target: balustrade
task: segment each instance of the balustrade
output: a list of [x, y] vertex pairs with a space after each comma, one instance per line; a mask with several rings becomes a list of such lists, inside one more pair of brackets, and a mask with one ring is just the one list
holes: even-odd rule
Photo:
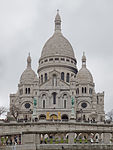
[[3, 135], [5, 136], [0, 136], [0, 145], [16, 145], [16, 144], [20, 145], [21, 143], [21, 135]]

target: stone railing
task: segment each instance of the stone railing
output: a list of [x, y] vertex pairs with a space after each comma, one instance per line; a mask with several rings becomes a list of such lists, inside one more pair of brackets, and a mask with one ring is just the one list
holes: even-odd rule
[[[45, 150], [48, 146], [52, 147], [54, 144], [56, 150], [57, 147], [55, 145], [59, 145], [60, 143], [60, 148], [64, 148], [68, 146], [73, 147], [71, 146], [77, 147], [77, 145], [85, 145], [83, 146], [91, 145], [95, 145], [98, 147], [101, 145], [105, 146], [106, 145], [112, 145], [113, 148], [113, 124], [99, 124], [77, 123], [72, 121], [68, 122], [60, 122], [44, 121], [42, 122], [38, 122], [30, 123], [32, 122], [26, 123], [19, 123], [15, 122], [9, 123], [0, 123], [0, 150], [4, 147], [8, 148], [15, 147], [16, 147], [16, 150], [20, 150], [19, 147], [30, 145], [34, 145], [35, 149], [29, 149], [32, 150], [36, 150], [36, 147], [45, 147]], [[28, 149], [23, 148], [26, 150]]]

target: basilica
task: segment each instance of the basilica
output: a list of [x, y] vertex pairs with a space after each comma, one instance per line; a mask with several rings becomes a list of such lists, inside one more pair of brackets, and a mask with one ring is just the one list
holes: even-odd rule
[[18, 86], [18, 91], [14, 94], [10, 94], [10, 111], [8, 114], [9, 117], [15, 116], [17, 120], [28, 120], [37, 119], [37, 121], [44, 120], [67, 121], [72, 120], [79, 121], [83, 121], [90, 122], [88, 121], [98, 122], [102, 122], [105, 120], [104, 103], [104, 92], [100, 93], [95, 93], [95, 85], [92, 74], [90, 72], [87, 68], [87, 65], [85, 53], [83, 53], [82, 60], [82, 65], [80, 70], [77, 69], [77, 61], [75, 57], [74, 51], [71, 45], [67, 39], [63, 35], [61, 31], [61, 20], [58, 10], [55, 19], [55, 29], [53, 34], [47, 41], [44, 46], [42, 50], [41, 56], [39, 60], [39, 63], [36, 74], [32, 69], [32, 61], [29, 53], [27, 60], [27, 65], [25, 69], [20, 78]]

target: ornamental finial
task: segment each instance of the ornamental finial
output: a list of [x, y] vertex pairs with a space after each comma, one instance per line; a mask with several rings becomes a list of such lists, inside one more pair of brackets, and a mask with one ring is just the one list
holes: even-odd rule
[[61, 31], [61, 19], [59, 13], [59, 9], [57, 9], [57, 14], [55, 18], [55, 31], [59, 31], [57, 30]]
[[30, 51], [28, 54], [27, 63], [27, 67], [31, 67], [31, 60]]
[[86, 59], [85, 52], [83, 52], [82, 61], [82, 67], [86, 67]]

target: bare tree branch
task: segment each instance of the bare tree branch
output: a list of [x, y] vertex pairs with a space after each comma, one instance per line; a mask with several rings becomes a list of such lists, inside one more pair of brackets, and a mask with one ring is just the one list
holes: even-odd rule
[[0, 116], [5, 113], [7, 112], [7, 108], [6, 108], [3, 106], [1, 106], [0, 109]]
[[106, 114], [108, 118], [112, 121], [113, 119], [113, 109]]
[[17, 118], [19, 114], [19, 108], [14, 105], [12, 105], [10, 109], [11, 114], [17, 121]]

